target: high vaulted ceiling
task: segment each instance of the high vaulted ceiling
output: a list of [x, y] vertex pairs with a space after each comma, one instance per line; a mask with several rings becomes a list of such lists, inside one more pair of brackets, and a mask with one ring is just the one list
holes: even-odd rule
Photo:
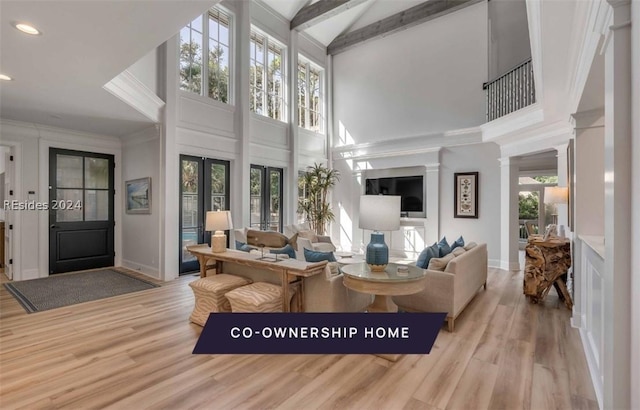
[[[150, 120], [102, 88], [108, 82], [136, 61], [174, 35], [196, 15], [203, 12], [218, 1], [213, 0], [113, 1], [86, 0], [82, 1], [13, 1], [1, 0], [0, 5], [0, 72], [13, 77], [13, 81], [0, 83], [0, 115], [5, 118], [109, 135], [123, 135], [134, 132], [150, 125]], [[21, 33], [12, 26], [13, 22], [29, 22], [43, 33], [37, 37]]]

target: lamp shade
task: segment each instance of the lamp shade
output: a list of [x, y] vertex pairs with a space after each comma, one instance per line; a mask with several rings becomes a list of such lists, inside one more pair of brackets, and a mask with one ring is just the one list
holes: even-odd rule
[[206, 218], [206, 224], [205, 231], [223, 231], [228, 230], [233, 228], [231, 216], [230, 211], [208, 211]]
[[544, 187], [544, 203], [551, 204], [568, 204], [568, 187], [559, 187]]
[[360, 197], [359, 228], [381, 231], [391, 231], [398, 230], [400, 226], [401, 200], [401, 196], [375, 195], [365, 195]]

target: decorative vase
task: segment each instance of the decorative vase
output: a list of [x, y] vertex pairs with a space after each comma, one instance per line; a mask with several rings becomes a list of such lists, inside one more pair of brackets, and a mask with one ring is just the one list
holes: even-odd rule
[[367, 246], [366, 253], [366, 262], [372, 271], [383, 271], [388, 264], [389, 256], [389, 251], [384, 239], [384, 234], [379, 232], [372, 232], [370, 242]]

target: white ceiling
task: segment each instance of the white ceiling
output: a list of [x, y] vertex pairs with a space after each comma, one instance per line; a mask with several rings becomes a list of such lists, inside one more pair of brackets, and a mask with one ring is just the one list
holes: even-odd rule
[[[0, 5], [0, 72], [15, 78], [10, 82], [0, 82], [0, 117], [102, 134], [121, 136], [137, 131], [152, 124], [147, 118], [101, 87], [150, 51], [174, 35], [195, 16], [218, 2], [214, 0], [112, 1], [87, 0], [83, 1], [13, 1], [1, 0]], [[16, 21], [31, 23], [43, 33], [39, 36], [28, 36], [16, 30], [11, 24]]]
[[[10, 82], [0, 82], [0, 117], [107, 135], [124, 136], [150, 126], [152, 121], [101, 87], [149, 52], [175, 34], [195, 16], [205, 11], [220, 0], [202, 0], [106, 1], [100, 0], [64, 1], [0, 0], [0, 72], [15, 78]], [[369, 0], [305, 30], [309, 35], [324, 45], [331, 43], [338, 35], [355, 30], [418, 4], [425, 0]], [[303, 7], [319, 0], [261, 0], [289, 21]], [[41, 36], [28, 36], [16, 30], [11, 24], [16, 21], [30, 23], [43, 32]]]

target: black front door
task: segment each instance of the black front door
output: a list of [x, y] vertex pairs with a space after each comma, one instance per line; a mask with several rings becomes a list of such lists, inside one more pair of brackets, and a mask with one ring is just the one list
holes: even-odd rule
[[283, 174], [283, 170], [279, 168], [268, 167], [252, 164], [250, 172], [250, 226], [254, 229], [265, 230], [282, 231], [282, 218]]
[[206, 235], [204, 229], [207, 211], [214, 210], [229, 210], [229, 171], [230, 163], [226, 161], [185, 155], [180, 155], [180, 220], [179, 224], [180, 244], [180, 274], [199, 270], [198, 260], [186, 250], [186, 246], [202, 243], [210, 244], [210, 233]]
[[114, 157], [110, 155], [50, 148], [49, 215], [49, 240], [50, 257], [49, 268], [50, 274], [111, 266], [114, 266]]

